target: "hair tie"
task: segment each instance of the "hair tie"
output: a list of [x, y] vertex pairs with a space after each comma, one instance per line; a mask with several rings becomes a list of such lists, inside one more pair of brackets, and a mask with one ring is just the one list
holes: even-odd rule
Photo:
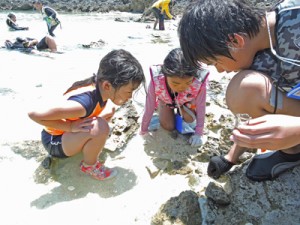
[[97, 76], [94, 72], [92, 77], [93, 77], [94, 84], [95, 83], [97, 83]]

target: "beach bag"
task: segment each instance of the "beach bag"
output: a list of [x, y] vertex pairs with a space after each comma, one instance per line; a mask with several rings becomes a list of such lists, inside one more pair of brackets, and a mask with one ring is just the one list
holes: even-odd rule
[[177, 131], [181, 134], [191, 134], [195, 133], [196, 121], [196, 117], [194, 114], [187, 106], [183, 105], [184, 110], [191, 116], [193, 117], [193, 121], [192, 123], [188, 123], [184, 121], [183, 117], [181, 115], [182, 113], [177, 112], [182, 110], [179, 108], [175, 115], [175, 127]]
[[176, 113], [175, 118], [175, 127], [177, 131], [181, 134], [191, 134], [195, 133], [194, 127], [193, 129], [192, 127], [196, 125], [196, 121], [195, 121], [192, 123], [191, 124], [184, 121], [182, 117], [179, 113]]

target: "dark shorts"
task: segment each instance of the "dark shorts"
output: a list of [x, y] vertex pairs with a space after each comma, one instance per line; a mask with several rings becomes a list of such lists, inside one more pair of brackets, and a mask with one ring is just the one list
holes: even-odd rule
[[162, 14], [160, 10], [157, 8], [153, 7], [152, 10], [156, 19], [158, 19], [162, 21], [164, 20], [164, 14]]
[[38, 50], [44, 50], [49, 48], [46, 42], [46, 37], [45, 37], [41, 40], [40, 40], [36, 46]]
[[58, 158], [65, 158], [69, 157], [65, 155], [63, 150], [62, 147], [62, 143], [61, 138], [62, 140], [62, 135], [52, 135], [47, 132], [44, 129], [41, 133], [41, 135], [42, 143], [44, 147], [51, 156]]
[[153, 13], [155, 17], [155, 18], [159, 19], [161, 12], [160, 14], [160, 10], [154, 7], [155, 8], [152, 8]]

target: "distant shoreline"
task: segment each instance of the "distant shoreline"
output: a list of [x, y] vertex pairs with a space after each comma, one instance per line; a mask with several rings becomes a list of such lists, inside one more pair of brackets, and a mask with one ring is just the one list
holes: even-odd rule
[[[144, 0], [127, 1], [117, 0], [82, 0], [64, 1], [64, 2], [57, 0], [50, 1], [42, 1], [47, 5], [53, 8], [59, 12], [72, 12], [76, 13], [81, 12], [103, 12], [116, 11], [138, 13], [142, 13], [150, 7], [154, 1]], [[13, 0], [9, 1], [5, 0], [0, 0], [0, 10], [32, 10], [32, 1], [24, 0]], [[187, 0], [180, 0], [174, 8], [174, 12], [177, 14], [183, 11], [184, 7], [191, 1]]]
[[[102, 12], [116, 11], [138, 13], [142, 13], [146, 12], [155, 0], [136, 0], [132, 1], [118, 0], [78, 0], [68, 1], [52, 0], [50, 1], [42, 1], [47, 5], [53, 8], [59, 12], [68, 12], [79, 13], [84, 12], [88, 13], [93, 12]], [[12, 10], [16, 11], [21, 10], [21, 11], [32, 10], [32, 1], [24, 0], [13, 0], [9, 1], [5, 0], [0, 0], [0, 10]], [[175, 0], [178, 2], [174, 7], [173, 11], [175, 15], [182, 14], [185, 8], [192, 0]], [[280, 0], [248, 0], [262, 7], [270, 7]]]

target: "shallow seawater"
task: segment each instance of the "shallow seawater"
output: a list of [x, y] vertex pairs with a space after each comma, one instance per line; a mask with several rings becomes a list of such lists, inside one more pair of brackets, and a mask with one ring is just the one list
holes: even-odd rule
[[[62, 27], [55, 30], [57, 44], [59, 51], [65, 52], [62, 54], [52, 54], [48, 57], [24, 54], [17, 51], [10, 51], [4, 48], [4, 41], [9, 40], [13, 41], [16, 37], [33, 37], [39, 39], [43, 38], [47, 33], [46, 25], [39, 13], [34, 11], [24, 12], [15, 12], [17, 19], [17, 23], [21, 26], [29, 26], [29, 31], [9, 31], [5, 23], [8, 12], [2, 11], [0, 14], [0, 32], [1, 30], [0, 39], [0, 69], [1, 73], [0, 82], [0, 104], [3, 106], [0, 114], [1, 118], [7, 119], [4, 124], [8, 128], [1, 131], [1, 137], [4, 139], [23, 139], [25, 135], [30, 137], [28, 131], [33, 130], [26, 126], [34, 126], [31, 121], [16, 130], [16, 125], [23, 124], [27, 120], [26, 110], [22, 105], [24, 104], [30, 108], [30, 104], [43, 96], [50, 97], [63, 92], [75, 81], [86, 78], [97, 72], [98, 66], [101, 59], [106, 53], [114, 49], [118, 49], [122, 48], [128, 50], [139, 60], [143, 67], [147, 81], [148, 82], [150, 77], [149, 70], [149, 66], [155, 64], [161, 64], [164, 58], [171, 49], [179, 47], [179, 43], [177, 35], [177, 21], [166, 21], [166, 31], [155, 31], [148, 27], [152, 27], [153, 23], [147, 23], [133, 22], [137, 19], [141, 17], [141, 14], [136, 14], [116, 12], [106, 13], [68, 14], [60, 14], [60, 18], [62, 23]], [[93, 42], [100, 41], [104, 41], [104, 45], [93, 48], [85, 48], [82, 46]], [[21, 119], [23, 123], [19, 123]]]

